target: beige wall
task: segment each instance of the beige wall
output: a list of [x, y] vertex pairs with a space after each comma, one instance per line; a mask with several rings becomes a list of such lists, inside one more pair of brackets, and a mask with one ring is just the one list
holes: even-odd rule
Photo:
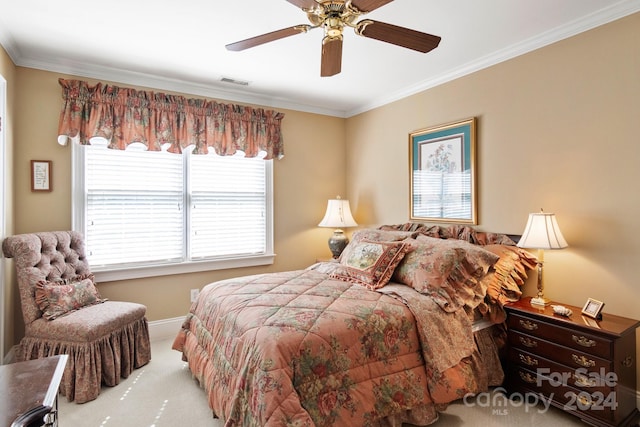
[[[274, 161], [275, 262], [273, 266], [205, 272], [98, 284], [101, 294], [109, 299], [134, 301], [146, 304], [149, 321], [172, 318], [185, 315], [189, 307], [189, 289], [199, 288], [212, 281], [228, 277], [261, 272], [302, 268], [314, 262], [316, 258], [330, 256], [326, 241], [332, 230], [317, 228], [326, 207], [327, 199], [346, 192], [345, 180], [344, 129], [345, 123], [343, 119], [285, 110], [278, 110], [285, 113], [283, 132], [285, 139], [285, 158]], [[70, 229], [71, 225], [71, 150], [56, 143], [58, 119], [61, 105], [61, 89], [58, 83], [58, 77], [73, 78], [54, 73], [18, 67], [17, 89], [20, 94], [15, 106], [16, 134], [13, 175], [15, 182], [15, 233]], [[53, 191], [49, 193], [31, 193], [30, 187], [29, 164], [32, 159], [53, 160]], [[18, 309], [11, 320], [17, 339], [24, 333], [21, 314]]]
[[[640, 166], [640, 130], [640, 13], [629, 17], [347, 120], [348, 195], [357, 216], [371, 224], [406, 222], [409, 216], [408, 134], [413, 130], [475, 116], [478, 120], [478, 183], [479, 229], [519, 234], [523, 231], [528, 213], [543, 209], [555, 213], [570, 248], [545, 254], [546, 297], [581, 307], [589, 296], [605, 302], [604, 312], [640, 319], [640, 282], [638, 270], [640, 259]], [[531, 294], [534, 287], [531, 280], [526, 289]]]
[[[2, 118], [2, 125], [6, 143], [4, 155], [0, 153], [1, 164], [10, 169], [13, 156], [13, 140], [14, 118], [13, 109], [15, 93], [16, 68], [4, 49], [0, 45], [0, 74], [6, 82], [7, 97], [6, 116]], [[13, 272], [8, 264], [4, 263], [3, 276], [0, 280], [4, 280], [4, 291], [0, 298], [0, 315], [5, 322], [0, 322], [5, 327], [0, 335], [0, 339], [4, 338], [3, 343], [0, 347], [5, 351], [0, 353], [0, 364], [4, 355], [11, 347], [15, 341], [13, 323], [8, 319], [13, 319], [17, 292], [11, 284], [13, 280]], [[4, 224], [6, 235], [12, 234], [13, 228], [13, 204], [12, 175], [9, 170], [4, 170], [0, 165], [0, 172], [4, 177], [5, 188], [0, 189], [4, 194], [6, 210], [0, 214], [0, 219]]]

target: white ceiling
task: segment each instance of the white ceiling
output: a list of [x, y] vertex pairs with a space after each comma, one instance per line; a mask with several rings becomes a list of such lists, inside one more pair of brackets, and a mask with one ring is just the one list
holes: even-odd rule
[[[345, 28], [342, 73], [332, 77], [320, 78], [321, 28], [239, 52], [226, 52], [225, 44], [295, 25], [309, 23], [301, 10], [284, 0], [133, 0], [113, 0], [106, 2], [79, 0], [0, 0], [0, 42], [16, 65], [219, 99], [347, 117], [393, 101], [639, 11], [640, 0], [396, 0], [370, 13], [364, 17], [442, 36], [439, 48], [425, 54], [359, 36]], [[221, 78], [249, 81], [249, 86], [221, 83]]]

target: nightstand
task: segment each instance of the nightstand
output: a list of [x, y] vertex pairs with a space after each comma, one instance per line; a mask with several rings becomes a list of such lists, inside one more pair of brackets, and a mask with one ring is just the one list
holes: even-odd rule
[[582, 419], [586, 423], [597, 426], [634, 426], [640, 417], [636, 404], [636, 338], [635, 329], [640, 325], [640, 321], [604, 313], [602, 320], [596, 320], [582, 315], [580, 307], [555, 302], [551, 304], [565, 306], [574, 312], [569, 318], [555, 314], [550, 305], [543, 307], [530, 304], [530, 298], [524, 298], [517, 302], [506, 305], [508, 333], [508, 353], [505, 361], [506, 389], [514, 398], [541, 394], [546, 399], [551, 399], [551, 404]]

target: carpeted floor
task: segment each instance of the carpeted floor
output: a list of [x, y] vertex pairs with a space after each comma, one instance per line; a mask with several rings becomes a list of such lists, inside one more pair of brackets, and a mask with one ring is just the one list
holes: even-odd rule
[[115, 387], [103, 387], [101, 393], [97, 399], [83, 404], [69, 403], [64, 396], [59, 396], [59, 427], [158, 427], [165, 426], [220, 427], [224, 424], [214, 419], [208, 406], [205, 392], [192, 377], [185, 362], [181, 361], [181, 353], [171, 349], [173, 339], [152, 341], [152, 361], [143, 367], [134, 371], [128, 378]]
[[[205, 393], [193, 379], [186, 365], [181, 359], [181, 353], [171, 350], [172, 339], [154, 341], [152, 345], [152, 359], [149, 364], [133, 372], [131, 376], [114, 388], [104, 387], [98, 399], [84, 404], [69, 403], [62, 395], [59, 399], [59, 427], [223, 427], [224, 423], [213, 418], [212, 413], [208, 406]], [[438, 427], [483, 426], [531, 426], [560, 427], [585, 426], [579, 420], [554, 408], [545, 411], [544, 406], [532, 407], [524, 405], [515, 405], [498, 397], [492, 401], [485, 396], [476, 400], [462, 401], [451, 404], [447, 410], [433, 426]], [[507, 406], [495, 406], [502, 402]]]

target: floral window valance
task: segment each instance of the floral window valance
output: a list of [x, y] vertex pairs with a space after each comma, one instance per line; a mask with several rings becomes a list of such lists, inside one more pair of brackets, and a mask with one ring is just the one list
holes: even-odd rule
[[58, 79], [62, 89], [63, 104], [59, 124], [59, 141], [76, 140], [81, 144], [90, 144], [90, 138], [100, 137], [107, 140], [109, 148], [123, 150], [131, 143], [141, 143], [150, 151], [164, 150], [174, 153], [180, 153], [188, 146], [194, 146], [193, 154], [207, 154], [212, 148], [219, 155], [232, 155], [239, 151], [244, 152], [246, 157], [254, 157], [266, 151], [265, 159], [282, 158], [284, 154], [281, 124], [284, 114], [275, 111], [230, 104], [224, 104], [202, 99], [188, 99], [181, 96], [137, 90], [99, 83], [91, 87], [85, 81]]

